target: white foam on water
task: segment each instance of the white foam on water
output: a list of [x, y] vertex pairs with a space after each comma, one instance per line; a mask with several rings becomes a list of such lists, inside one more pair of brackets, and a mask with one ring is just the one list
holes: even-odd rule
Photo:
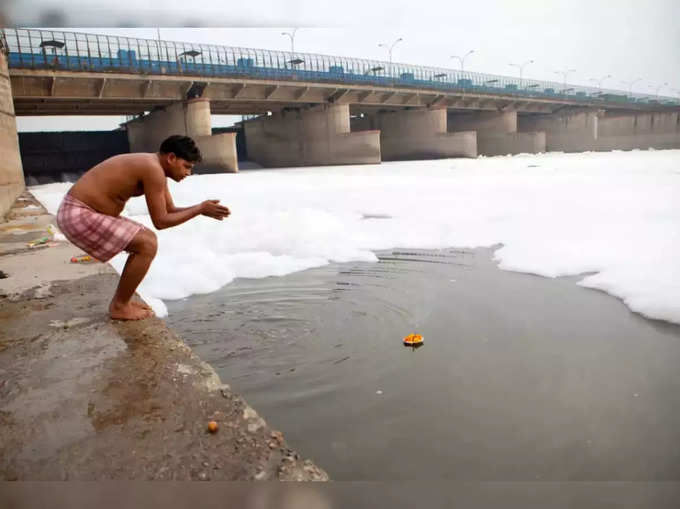
[[[218, 198], [233, 211], [231, 217], [221, 222], [202, 216], [179, 226], [158, 232], [159, 252], [139, 291], [151, 299], [179, 299], [193, 294], [213, 292], [238, 277], [280, 276], [333, 262], [377, 261], [374, 251], [396, 247], [419, 248], [477, 247], [504, 244], [495, 254], [500, 268], [554, 277], [594, 272], [578, 284], [603, 290], [622, 299], [632, 309], [648, 317], [680, 323], [680, 150], [569, 154], [557, 153], [464, 159], [384, 163], [376, 165], [300, 168], [193, 176], [178, 184], [168, 181], [175, 203], [184, 207], [208, 199]], [[51, 184], [29, 188], [50, 213], [54, 213], [70, 184]], [[153, 229], [144, 198], [133, 198], [126, 207], [126, 214]], [[111, 263], [120, 272], [126, 257], [121, 253]], [[152, 304], [161, 311], [162, 301]]]

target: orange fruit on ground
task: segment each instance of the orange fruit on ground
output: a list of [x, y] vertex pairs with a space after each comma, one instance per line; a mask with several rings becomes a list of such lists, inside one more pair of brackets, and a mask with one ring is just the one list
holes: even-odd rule
[[215, 433], [218, 429], [218, 425], [216, 421], [210, 421], [208, 424], [208, 429], [211, 433]]

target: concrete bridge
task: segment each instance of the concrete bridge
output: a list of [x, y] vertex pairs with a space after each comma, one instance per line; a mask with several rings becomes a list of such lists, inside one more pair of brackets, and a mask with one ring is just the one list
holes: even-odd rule
[[378, 163], [383, 160], [489, 155], [556, 150], [569, 151], [680, 147], [680, 100], [568, 84], [361, 59], [57, 31], [2, 29], [5, 72], [0, 91], [5, 119], [2, 144], [11, 144], [14, 115], [137, 115], [126, 125], [131, 151], [155, 151], [160, 141], [169, 134], [182, 133], [196, 138], [204, 154], [206, 165], [228, 171], [238, 170], [234, 133], [212, 135], [210, 114], [256, 114], [243, 124], [249, 158], [266, 166]]

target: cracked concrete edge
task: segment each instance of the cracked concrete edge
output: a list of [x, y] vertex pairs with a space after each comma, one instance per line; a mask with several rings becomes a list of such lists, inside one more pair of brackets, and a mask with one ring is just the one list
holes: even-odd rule
[[[302, 459], [297, 452], [289, 448], [281, 431], [273, 430], [263, 418], [243, 398], [232, 391], [230, 385], [223, 383], [216, 371], [209, 364], [204, 361], [168, 327], [169, 334], [168, 338], [170, 342], [169, 349], [182, 351], [196, 367], [196, 369], [186, 362], [179, 362], [174, 364], [176, 373], [193, 377], [194, 381], [194, 386], [198, 389], [237, 401], [243, 408], [241, 415], [245, 428], [249, 434], [257, 434], [261, 432], [268, 438], [267, 444], [270, 449], [278, 449], [280, 456], [274, 456], [270, 462], [270, 467], [274, 467], [278, 481], [330, 481], [328, 474], [309, 459]], [[248, 480], [272, 480], [269, 469], [263, 468]]]
[[[309, 459], [301, 459], [298, 453], [288, 448], [283, 437], [283, 432], [272, 430], [265, 420], [241, 397], [233, 393], [230, 386], [222, 382], [216, 371], [207, 363], [201, 359], [182, 341], [173, 335], [175, 347], [183, 350], [200, 369], [194, 372], [187, 364], [180, 363], [176, 364], [177, 373], [194, 375], [199, 378], [196, 382], [197, 387], [213, 393], [219, 392], [222, 397], [228, 392], [238, 399], [243, 407], [242, 418], [245, 422], [247, 432], [254, 434], [263, 429], [272, 439], [267, 442], [270, 448], [280, 447], [283, 453], [277, 471], [278, 479], [284, 481], [329, 481], [329, 475]], [[254, 476], [252, 480], [269, 480], [267, 471], [263, 469]]]

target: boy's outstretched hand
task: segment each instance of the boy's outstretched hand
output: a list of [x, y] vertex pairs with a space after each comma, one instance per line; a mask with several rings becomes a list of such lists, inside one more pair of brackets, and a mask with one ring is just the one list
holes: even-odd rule
[[220, 220], [230, 215], [230, 210], [226, 207], [219, 204], [219, 200], [207, 200], [201, 203], [201, 214], [205, 216]]

